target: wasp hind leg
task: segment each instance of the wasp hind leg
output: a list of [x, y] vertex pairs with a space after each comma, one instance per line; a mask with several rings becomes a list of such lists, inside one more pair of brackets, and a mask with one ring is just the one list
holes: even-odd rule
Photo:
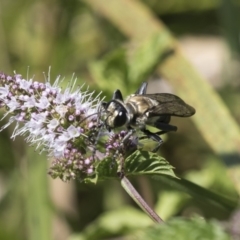
[[[142, 132], [146, 135], [141, 137], [140, 136], [139, 140], [146, 139], [144, 138], [149, 138], [156, 142], [157, 142], [157, 146], [152, 150], [153, 153], [154, 151], [154, 153], [158, 151], [163, 142], [162, 138], [159, 135], [166, 133], [163, 131], [157, 133], [153, 133], [150, 131], [146, 129], [142, 130]], [[159, 133], [161, 134], [158, 134]]]
[[159, 136], [166, 133], [170, 131], [177, 131], [177, 127], [175, 126], [164, 123], [157, 122], [154, 126], [162, 130], [154, 133], [146, 129], [143, 129], [142, 132], [147, 136], [143, 136], [139, 138], [141, 140], [147, 138], [149, 138], [156, 142], [157, 142], [157, 146], [151, 151], [154, 152], [154, 153], [158, 151], [163, 142], [162, 138]]

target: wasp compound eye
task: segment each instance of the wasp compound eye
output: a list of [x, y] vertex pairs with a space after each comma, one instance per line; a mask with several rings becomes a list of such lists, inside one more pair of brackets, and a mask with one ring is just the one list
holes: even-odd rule
[[124, 125], [126, 123], [127, 119], [127, 112], [123, 110], [120, 110], [114, 120], [114, 126], [116, 127], [120, 127]]

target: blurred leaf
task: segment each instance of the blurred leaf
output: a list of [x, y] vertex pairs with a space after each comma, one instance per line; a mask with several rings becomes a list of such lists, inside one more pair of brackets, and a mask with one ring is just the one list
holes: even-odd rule
[[[22, 177], [22, 175], [17, 169], [16, 171], [12, 171], [9, 180], [4, 184], [6, 188], [3, 196], [1, 196], [0, 207], [0, 217], [1, 215], [0, 222], [0, 239], [9, 240], [7, 239], [15, 240], [19, 240], [24, 239], [23, 236], [25, 234], [24, 229], [25, 226], [23, 221], [24, 217], [23, 209], [24, 203], [23, 190], [25, 187], [25, 182]], [[3, 184], [3, 179], [1, 179], [1, 184]], [[2, 190], [2, 185], [1, 188]]]
[[207, 0], [203, 0], [200, 2], [196, 1], [180, 0], [164, 1], [154, 0], [142, 0], [145, 4], [149, 6], [155, 12], [162, 15], [165, 14], [183, 13], [185, 14], [189, 12], [195, 12], [195, 14], [199, 14], [200, 11], [216, 9], [219, 6], [220, 2], [219, 0], [213, 0], [209, 1]]
[[197, 184], [200, 183], [202, 187], [208, 188], [212, 188], [216, 191], [221, 191], [223, 195], [224, 194], [225, 194], [229, 196], [237, 197], [237, 193], [232, 182], [227, 174], [226, 168], [224, 164], [220, 161], [219, 157], [215, 156], [207, 156], [203, 165], [200, 170], [191, 170], [184, 174], [184, 178], [192, 182]]
[[51, 239], [51, 213], [49, 192], [48, 187], [48, 183], [47, 179], [48, 179], [46, 172], [47, 164], [47, 160], [42, 158], [42, 156], [38, 155], [32, 148], [28, 148], [28, 155], [27, 153], [29, 167], [26, 182], [26, 186], [25, 197], [28, 232], [28, 239], [40, 240], [44, 239], [45, 240]]
[[141, 82], [146, 81], [151, 75], [160, 63], [162, 61], [168, 56], [174, 53], [170, 47], [170, 45], [168, 50], [168, 48], [166, 38], [170, 38], [169, 37], [167, 33], [163, 34], [156, 33], [151, 36], [143, 41], [140, 45], [135, 48], [132, 54], [130, 57], [128, 62], [129, 70], [128, 78], [132, 83], [136, 85], [140, 85]]
[[209, 204], [213, 204], [222, 208], [228, 211], [232, 211], [237, 205], [237, 200], [228, 198], [219, 194], [213, 192], [200, 186], [193, 183], [185, 179], [178, 179], [162, 175], [160, 176], [155, 176], [154, 178], [162, 182], [167, 185], [173, 189], [183, 192], [184, 192], [192, 196], [198, 200]]
[[[0, 137], [0, 147], [1, 145], [0, 152], [0, 157], [1, 161], [0, 162], [0, 166], [1, 170], [5, 170], [6, 172], [13, 169], [14, 163], [14, 156], [13, 152], [9, 146], [13, 145], [12, 144], [10, 138], [10, 137], [7, 131], [2, 131]], [[3, 124], [5, 123], [1, 123], [1, 126], [5, 125]], [[0, 118], [2, 117], [1, 115]]]
[[99, 88], [104, 91], [111, 92], [117, 88], [121, 89], [122, 92], [129, 94], [135, 92], [140, 83], [146, 80], [152, 73], [161, 61], [162, 61], [169, 55], [173, 53], [171, 48], [168, 49], [166, 38], [169, 38], [168, 34], [165, 35], [161, 34], [154, 34], [139, 45], [134, 50], [130, 49], [127, 56], [127, 49], [120, 47], [112, 52], [107, 54], [100, 60], [89, 64], [89, 70]]
[[165, 220], [166, 220], [170, 217], [175, 215], [175, 214], [179, 213], [179, 209], [181, 209], [186, 203], [186, 202], [190, 197], [183, 193], [178, 191], [161, 191], [158, 195], [157, 199], [158, 199], [156, 204], [155, 207], [155, 211], [160, 214], [161, 218], [162, 218]]
[[166, 223], [168, 224], [158, 224], [152, 225], [151, 221], [142, 213], [130, 207], [126, 207], [106, 213], [93, 222], [80, 234], [72, 235], [68, 240], [93, 240], [104, 239], [115, 236], [125, 236], [124, 239], [135, 240], [147, 239], [150, 240], [166, 240], [168, 239], [185, 240], [189, 239], [194, 240], [196, 239], [201, 240], [230, 240], [230, 238], [223, 230], [217, 222], [213, 221], [206, 221], [202, 218], [196, 217], [192, 219], [176, 218]]
[[230, 240], [230, 238], [223, 230], [217, 222], [213, 221], [208, 221], [208, 222], [201, 218], [194, 218], [190, 220], [179, 218], [180, 219], [175, 219], [170, 221], [166, 224], [156, 225], [152, 227], [146, 228], [129, 236], [127, 239], [132, 240], [146, 240], [144, 239], [153, 240], [166, 240], [170, 239], [179, 240], [219, 240]]
[[118, 48], [118, 49], [104, 56], [101, 60], [93, 62], [89, 64], [89, 70], [95, 81], [95, 85], [99, 85], [97, 86], [103, 91], [111, 92], [117, 88], [122, 89], [126, 88], [125, 84], [127, 83], [127, 71], [128, 73], [126, 58], [126, 53], [124, 49], [122, 48]]
[[140, 211], [137, 210], [131, 207], [123, 207], [116, 210], [108, 212], [103, 214], [97, 219], [84, 229], [81, 234], [74, 235], [69, 238], [69, 240], [94, 240], [105, 239], [106, 237], [113, 236], [121, 235], [125, 233], [129, 233], [130, 231], [148, 226], [152, 223], [151, 219], [146, 215]]

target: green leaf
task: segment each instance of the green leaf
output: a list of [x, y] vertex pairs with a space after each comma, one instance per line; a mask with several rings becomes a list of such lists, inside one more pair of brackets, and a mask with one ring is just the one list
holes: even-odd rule
[[91, 240], [106, 239], [110, 237], [108, 236], [113, 236], [125, 234], [131, 231], [151, 225], [152, 223], [151, 219], [147, 217], [144, 213], [130, 206], [126, 206], [121, 208], [111, 211], [104, 213], [82, 231], [81, 234], [77, 234], [70, 237], [69, 240], [82, 240], [86, 239]]
[[200, 186], [185, 179], [181, 179], [173, 178], [167, 176], [161, 175], [154, 178], [162, 182], [167, 185], [172, 189], [187, 193], [200, 201], [210, 204], [213, 204], [224, 209], [228, 211], [232, 211], [237, 205], [237, 200], [231, 199], [204, 188]]
[[28, 235], [28, 239], [40, 240], [44, 239], [46, 240], [51, 239], [51, 206], [50, 201], [48, 181], [46, 173], [47, 161], [40, 155], [36, 155], [36, 151], [32, 148], [28, 148], [27, 155], [26, 155], [28, 162], [28, 175], [25, 179], [26, 183], [24, 194], [25, 194], [26, 211], [26, 215]]
[[[173, 167], [163, 158], [156, 154], [150, 152], [138, 150], [129, 156], [124, 160], [124, 173], [126, 176], [141, 175], [151, 175], [162, 174], [167, 175], [172, 177], [176, 177], [173, 171]], [[104, 159], [99, 162], [95, 169], [96, 175], [90, 177], [85, 180], [88, 182], [96, 183], [98, 179], [99, 180], [103, 180], [111, 178], [117, 178], [118, 176], [117, 172], [119, 168], [118, 164], [111, 158], [109, 157]]]
[[142, 230], [137, 232], [133, 235], [125, 238], [129, 240], [131, 239], [146, 240], [144, 239], [153, 240], [165, 240], [169, 239], [180, 240], [192, 240], [196, 239], [201, 240], [230, 240], [230, 237], [226, 234], [218, 223], [214, 221], [206, 221], [202, 218], [197, 217], [192, 219], [176, 218], [168, 222], [168, 224], [156, 225], [152, 227], [146, 228]]
[[104, 56], [100, 61], [96, 61], [89, 64], [89, 69], [90, 73], [95, 80], [95, 86], [97, 85], [101, 90], [107, 92], [111, 92], [117, 88], [120, 89], [124, 89], [126, 84], [127, 83], [128, 83], [127, 79], [127, 75], [128, 69], [126, 61], [126, 54], [125, 49], [121, 48], [118, 48], [118, 49]]
[[84, 182], [87, 183], [92, 183], [96, 184], [98, 181], [99, 180], [105, 180], [111, 178], [113, 178], [112, 179], [117, 177], [117, 165], [115, 161], [112, 158], [108, 157], [102, 160], [95, 165], [95, 174], [84, 179]]
[[[143, 175], [147, 175], [154, 176], [154, 178], [169, 186], [169, 188], [183, 192], [184, 192], [203, 202], [216, 205], [228, 211], [233, 210], [237, 204], [237, 200], [231, 199], [204, 188], [187, 180], [183, 179], [178, 179], [175, 175], [173, 171], [173, 167], [163, 158], [156, 154], [150, 152], [138, 150], [125, 159], [124, 166], [124, 174], [127, 176]], [[103, 180], [111, 178], [118, 178], [117, 172], [118, 168], [117, 164], [114, 162], [112, 158], [104, 158], [96, 167], [96, 175], [88, 179], [88, 181], [95, 183], [99, 180]]]
[[160, 34], [158, 33], [151, 35], [146, 39], [135, 49], [128, 62], [129, 73], [128, 77], [131, 81], [132, 83], [136, 83], [138, 84], [146, 80], [154, 71], [161, 62], [168, 56], [173, 53], [172, 48], [167, 46], [169, 42], [165, 41], [169, 38], [169, 35], [166, 31], [165, 34]]
[[167, 175], [172, 177], [176, 177], [173, 171], [173, 166], [170, 165], [168, 161], [158, 155], [158, 154], [146, 151], [142, 151], [138, 150], [133, 153], [133, 154], [126, 158], [125, 163], [125, 174], [128, 175]]
[[98, 165], [97, 170], [97, 174], [101, 180], [102, 179], [115, 178], [117, 177], [117, 164], [111, 157], [107, 157], [109, 158], [106, 158]]

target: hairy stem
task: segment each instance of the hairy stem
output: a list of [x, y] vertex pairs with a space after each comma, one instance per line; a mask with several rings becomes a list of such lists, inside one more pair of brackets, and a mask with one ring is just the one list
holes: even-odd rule
[[158, 215], [144, 200], [136, 190], [130, 182], [124, 175], [121, 179], [121, 184], [122, 186], [130, 196], [140, 207], [154, 222], [163, 224], [164, 222]]

